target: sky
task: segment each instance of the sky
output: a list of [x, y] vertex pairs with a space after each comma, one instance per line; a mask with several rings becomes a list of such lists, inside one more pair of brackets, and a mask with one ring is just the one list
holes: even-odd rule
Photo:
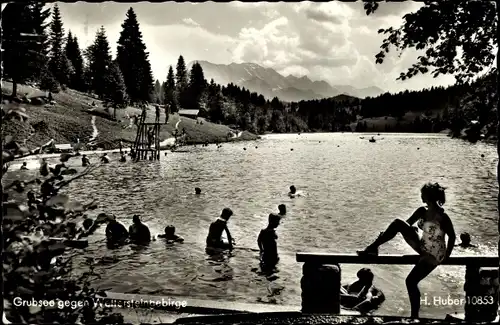
[[99, 27], [104, 25], [114, 56], [116, 52], [116, 44], [128, 9], [132, 7], [137, 15], [144, 41], [146, 45], [155, 79], [165, 81], [170, 64], [175, 67], [179, 55], [183, 55], [186, 61], [204, 60], [219, 64], [249, 62], [272, 68], [284, 75], [307, 76], [312, 80], [324, 80], [333, 85], [349, 85], [359, 88], [377, 86], [386, 91], [395, 92], [407, 89], [421, 89], [436, 85], [451, 85], [454, 81], [453, 75], [434, 78], [430, 75], [417, 76], [405, 81], [396, 81], [397, 76], [413, 64], [420, 53], [408, 49], [400, 55], [394, 51], [389, 54], [383, 64], [375, 64], [375, 58], [384, 37], [376, 32], [381, 28], [399, 27], [405, 14], [419, 9], [421, 3], [410, 1], [391, 3], [382, 3], [374, 15], [366, 16], [362, 2], [347, 2], [333, 1], [324, 3], [304, 2], [290, 3], [282, 2], [178, 3], [174, 2], [156, 3], [117, 3], [113, 2], [95, 3], [80, 2], [72, 3], [58, 3], [66, 34], [69, 30], [78, 37], [81, 49], [91, 44]]

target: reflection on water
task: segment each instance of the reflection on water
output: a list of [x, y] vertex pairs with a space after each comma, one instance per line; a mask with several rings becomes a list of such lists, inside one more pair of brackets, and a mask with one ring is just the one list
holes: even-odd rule
[[[228, 144], [219, 149], [215, 146], [190, 148], [191, 153], [170, 154], [159, 162], [119, 163], [113, 154], [112, 163], [70, 186], [67, 191], [82, 201], [99, 200], [104, 211], [113, 213], [128, 227], [133, 215], [138, 213], [154, 234], [162, 233], [167, 224], [175, 224], [178, 234], [185, 238], [185, 244], [166, 245], [161, 241], [154, 241], [147, 247], [137, 248], [130, 245], [112, 250], [105, 248], [103, 228], [90, 241], [90, 246], [82, 257], [89, 256], [104, 260], [97, 268], [103, 276], [99, 286], [121, 292], [137, 292], [250, 302], [265, 302], [299, 306], [301, 267], [294, 259], [297, 251], [338, 252], [352, 252], [365, 246], [396, 217], [406, 218], [421, 205], [419, 189], [427, 181], [438, 182], [447, 188], [446, 210], [454, 222], [456, 233], [468, 231], [481, 249], [470, 252], [455, 250], [453, 254], [496, 254], [497, 228], [495, 166], [497, 159], [494, 147], [483, 144], [472, 145], [440, 135], [384, 134], [382, 140], [372, 143], [359, 138], [359, 134], [269, 135], [254, 145], [242, 143]], [[412, 266], [369, 266], [375, 273], [377, 286], [383, 290], [387, 299], [378, 313], [408, 315], [409, 309], [404, 280]], [[256, 239], [260, 229], [266, 226], [268, 213], [276, 212], [279, 203], [286, 203], [288, 212], [277, 230], [280, 255], [279, 274], [264, 274], [260, 271]], [[223, 207], [229, 207], [235, 212], [228, 225], [240, 249], [215, 255], [207, 255], [204, 246], [209, 224], [218, 217]], [[431, 295], [459, 297], [463, 292], [464, 268], [441, 266], [420, 284], [421, 291]], [[381, 253], [413, 253], [399, 235], [395, 240], [381, 248]], [[463, 310], [463, 306], [423, 306], [422, 316], [441, 316], [448, 311]], [[361, 265], [342, 265], [343, 282], [351, 282]], [[287, 197], [288, 187], [293, 184], [307, 196], [292, 198]], [[202, 188], [202, 195], [194, 195], [194, 187]]]

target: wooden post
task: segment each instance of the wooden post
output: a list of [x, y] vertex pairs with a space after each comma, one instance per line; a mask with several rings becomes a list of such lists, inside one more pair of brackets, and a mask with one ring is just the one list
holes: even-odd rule
[[301, 280], [302, 298], [302, 313], [321, 313], [340, 314], [340, 299], [341, 277], [341, 270], [339, 265], [324, 265], [313, 263], [304, 263], [303, 268], [303, 276]]
[[[500, 71], [499, 73], [500, 65], [500, 45], [499, 47], [500, 39], [500, 0], [496, 0], [497, 29], [496, 38], [497, 51], [496, 62], [497, 84], [496, 84], [497, 102], [497, 154], [500, 159], [500, 96]], [[498, 234], [500, 235], [500, 191], [497, 198], [497, 208], [499, 213], [498, 226]], [[497, 181], [500, 186], [500, 161], [497, 165]], [[498, 255], [500, 258], [500, 236], [498, 240]], [[500, 264], [499, 266], [499, 274], [500, 272]]]
[[492, 268], [480, 267], [472, 265], [466, 265], [466, 271], [464, 288], [465, 294], [465, 304], [464, 309], [466, 321], [477, 322], [492, 322], [497, 318], [499, 302], [498, 304], [499, 286], [498, 268]]

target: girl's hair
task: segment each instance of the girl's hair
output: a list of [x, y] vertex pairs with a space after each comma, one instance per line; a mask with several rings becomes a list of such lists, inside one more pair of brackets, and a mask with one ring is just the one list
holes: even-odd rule
[[443, 187], [437, 183], [427, 183], [422, 187], [421, 192], [426, 198], [428, 201], [436, 203], [440, 207], [442, 207], [445, 203], [446, 202], [445, 191], [446, 188]]

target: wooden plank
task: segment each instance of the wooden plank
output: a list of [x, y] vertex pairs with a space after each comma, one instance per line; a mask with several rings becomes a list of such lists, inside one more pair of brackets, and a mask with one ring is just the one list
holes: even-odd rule
[[[296, 255], [296, 262], [304, 262], [324, 264], [373, 264], [396, 265], [405, 265], [403, 264], [414, 265], [419, 260], [420, 256], [418, 255], [398, 255], [394, 254], [374, 256], [359, 256], [355, 254], [325, 253], [312, 253], [298, 252]], [[498, 256], [452, 256], [441, 263], [444, 265], [475, 265], [485, 267], [498, 267], [500, 260]]]

